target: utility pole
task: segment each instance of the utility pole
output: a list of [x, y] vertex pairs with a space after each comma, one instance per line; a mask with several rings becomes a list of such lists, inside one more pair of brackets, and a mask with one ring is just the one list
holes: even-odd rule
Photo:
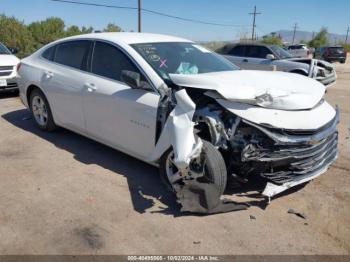
[[255, 12], [251, 13], [248, 14], [253, 15], [253, 19], [252, 34], [252, 40], [254, 40], [255, 35], [256, 19], [256, 15], [258, 15], [262, 13], [258, 13], [256, 10], [256, 6], [254, 6], [254, 11]]
[[347, 44], [348, 37], [350, 29], [348, 25], [346, 37], [345, 44]]
[[140, 34], [141, 30], [141, 0], [138, 0], [138, 31]]
[[294, 28], [293, 37], [292, 44], [294, 44], [296, 32], [297, 27], [298, 29], [297, 23], [295, 23]]

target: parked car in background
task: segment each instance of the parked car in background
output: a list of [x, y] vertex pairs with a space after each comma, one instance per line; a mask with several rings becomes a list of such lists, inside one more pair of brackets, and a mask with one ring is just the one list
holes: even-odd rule
[[290, 45], [286, 47], [289, 53], [293, 55], [293, 57], [302, 58], [306, 58], [310, 56], [311, 54], [311, 52], [309, 48], [304, 44], [297, 44], [295, 45]]
[[16, 75], [17, 77], [17, 70], [16, 68], [20, 61], [13, 53], [15, 53], [16, 53], [17, 49], [13, 49], [12, 48], [13, 54], [6, 46], [1, 43], [0, 44], [0, 92], [4, 92], [17, 91], [18, 89], [17, 80]]
[[278, 46], [272, 45], [244, 43], [238, 44], [228, 44], [216, 51], [221, 54], [236, 65], [243, 69], [260, 70], [265, 70], [269, 71], [274, 70], [300, 74], [317, 80], [327, 86], [335, 83], [337, 78], [335, 69], [329, 62], [308, 58], [294, 58], [289, 52]]
[[[20, 99], [30, 111], [37, 126], [42, 130], [51, 131], [60, 126], [69, 129], [148, 162], [159, 166], [161, 175], [170, 189], [175, 192], [184, 211], [205, 212], [209, 207], [196, 207], [208, 198], [219, 198], [225, 189], [227, 178], [235, 176], [241, 182], [256, 177], [262, 177], [267, 185], [263, 195], [269, 198], [291, 187], [308, 181], [324, 173], [337, 156], [337, 125], [340, 113], [324, 100], [325, 87], [321, 83], [300, 75], [281, 72], [242, 71], [221, 56], [189, 40], [170, 36], [140, 33], [98, 33], [71, 37], [49, 44], [23, 60], [19, 69]], [[208, 192], [199, 197], [191, 198], [194, 194]]]
[[315, 52], [315, 58], [324, 60], [330, 62], [336, 62], [345, 63], [346, 61], [347, 53], [345, 49], [343, 47], [339, 46], [327, 46], [325, 47], [317, 48]]

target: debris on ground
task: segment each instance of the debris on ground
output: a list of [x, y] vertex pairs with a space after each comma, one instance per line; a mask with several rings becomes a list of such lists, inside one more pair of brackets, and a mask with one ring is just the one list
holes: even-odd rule
[[307, 216], [303, 213], [297, 212], [293, 209], [289, 209], [288, 212], [289, 214], [293, 214], [301, 218], [306, 219], [307, 219]]
[[200, 241], [193, 241], [193, 244], [200, 244], [202, 242]]
[[256, 220], [256, 217], [252, 215], [250, 215], [250, 219], [252, 220]]
[[242, 203], [238, 203], [230, 200], [224, 199], [220, 199], [221, 194], [219, 190], [215, 184], [209, 183], [201, 183], [194, 180], [187, 181], [183, 186], [181, 186], [181, 190], [177, 190], [177, 197], [182, 206], [181, 211], [184, 212], [189, 212], [205, 214], [212, 214], [243, 210], [247, 209], [249, 205]]

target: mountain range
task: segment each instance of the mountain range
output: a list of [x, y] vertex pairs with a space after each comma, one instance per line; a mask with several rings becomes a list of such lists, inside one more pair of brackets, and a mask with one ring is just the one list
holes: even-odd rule
[[[314, 32], [302, 31], [296, 31], [295, 39], [295, 43], [297, 43], [301, 41], [302, 40], [309, 41], [312, 39], [313, 35], [317, 33], [318, 32], [312, 33]], [[284, 42], [292, 42], [293, 36], [293, 31], [291, 30], [280, 30], [275, 32], [276, 34], [281, 36]], [[332, 43], [345, 42], [346, 35], [336, 34], [332, 33], [328, 33], [328, 38], [331, 44]], [[350, 40], [349, 38], [348, 41]]]

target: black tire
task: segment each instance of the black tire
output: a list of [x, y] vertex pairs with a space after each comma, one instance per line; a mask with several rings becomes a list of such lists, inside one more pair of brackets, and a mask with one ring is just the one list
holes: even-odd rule
[[341, 60], [340, 63], [343, 64], [347, 61], [344, 60]]
[[[56, 130], [57, 128], [56, 124], [54, 122], [51, 109], [49, 104], [43, 92], [39, 89], [34, 89], [30, 94], [30, 102], [29, 104], [31, 113], [35, 123], [41, 130], [50, 132]], [[40, 98], [44, 103], [46, 109], [47, 115], [47, 116], [46, 120], [44, 124], [38, 122], [38, 121], [33, 111], [33, 102], [34, 98]]]
[[[225, 162], [220, 152], [210, 143], [202, 139], [203, 143], [203, 148], [206, 159], [205, 166], [205, 173], [204, 178], [210, 181], [216, 185], [220, 189], [220, 194], [224, 193], [227, 183], [227, 171], [226, 167]], [[169, 149], [162, 157], [160, 163], [160, 175], [162, 180], [170, 191], [175, 192], [169, 181], [166, 172], [166, 165], [167, 159], [170, 153], [172, 153], [172, 149]], [[201, 177], [197, 180], [202, 179]]]

